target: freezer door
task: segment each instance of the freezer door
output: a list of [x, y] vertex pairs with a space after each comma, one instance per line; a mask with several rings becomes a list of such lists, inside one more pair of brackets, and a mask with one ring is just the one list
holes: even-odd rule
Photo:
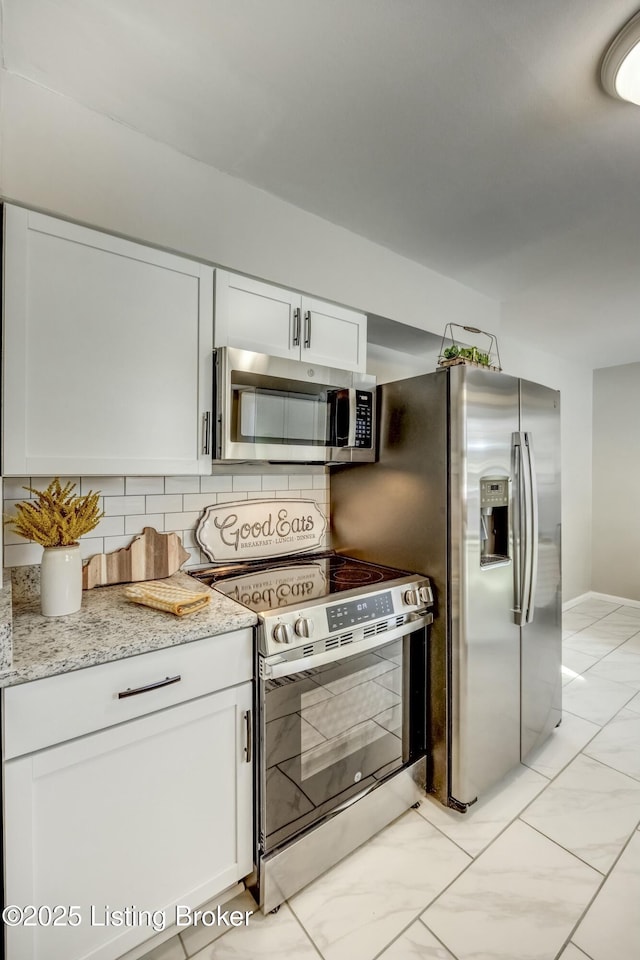
[[520, 383], [520, 433], [526, 437], [526, 451], [522, 461], [523, 472], [528, 471], [535, 522], [532, 526], [535, 532], [528, 558], [523, 558], [523, 571], [531, 575], [523, 578], [523, 607], [521, 629], [521, 756], [524, 760], [532, 750], [543, 742], [561, 718], [561, 525], [560, 502], [560, 400], [558, 392], [523, 379]]
[[[453, 805], [467, 805], [501, 779], [520, 760], [520, 657], [519, 628], [514, 621], [514, 549], [511, 518], [513, 510], [512, 467], [512, 434], [519, 429], [519, 381], [506, 375], [462, 366], [450, 369], [450, 540], [451, 562], [450, 606], [451, 721], [450, 742], [450, 797]], [[498, 502], [507, 490], [509, 536], [499, 549], [506, 556], [485, 556], [487, 538], [494, 535], [493, 491]]]

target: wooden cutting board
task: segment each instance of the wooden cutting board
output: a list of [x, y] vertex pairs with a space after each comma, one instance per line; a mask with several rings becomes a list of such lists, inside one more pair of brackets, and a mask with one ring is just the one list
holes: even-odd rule
[[135, 538], [129, 546], [108, 554], [98, 554], [90, 558], [83, 568], [83, 589], [90, 589], [96, 586], [167, 578], [177, 571], [190, 555], [183, 547], [179, 535], [175, 533], [162, 534], [150, 527], [145, 527], [141, 535]]

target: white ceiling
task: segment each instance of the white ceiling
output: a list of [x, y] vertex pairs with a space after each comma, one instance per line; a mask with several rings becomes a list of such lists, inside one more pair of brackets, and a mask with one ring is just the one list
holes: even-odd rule
[[640, 360], [640, 109], [608, 98], [599, 87], [598, 66], [609, 40], [637, 9], [638, 0], [26, 0], [3, 0], [3, 55], [5, 68], [49, 87], [203, 161], [504, 301], [504, 329], [597, 366]]

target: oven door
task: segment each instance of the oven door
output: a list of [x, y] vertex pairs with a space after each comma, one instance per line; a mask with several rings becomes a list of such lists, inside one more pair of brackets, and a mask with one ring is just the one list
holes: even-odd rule
[[258, 763], [259, 853], [264, 856], [334, 814], [426, 754], [426, 652], [428, 615], [374, 640], [348, 656], [349, 647], [269, 668], [269, 658], [263, 659], [260, 670], [258, 705], [259, 717]]

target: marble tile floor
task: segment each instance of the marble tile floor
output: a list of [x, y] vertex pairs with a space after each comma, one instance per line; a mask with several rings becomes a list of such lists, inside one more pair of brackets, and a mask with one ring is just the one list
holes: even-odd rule
[[[411, 810], [294, 897], [275, 914], [251, 916], [248, 925], [221, 933], [213, 928], [191, 928], [151, 951], [142, 960], [319, 960], [594, 960], [640, 960], [640, 609], [591, 599], [574, 607], [564, 615], [563, 722], [548, 741], [463, 816], [426, 797], [417, 810]], [[257, 909], [246, 891], [225, 907], [243, 910]]]

